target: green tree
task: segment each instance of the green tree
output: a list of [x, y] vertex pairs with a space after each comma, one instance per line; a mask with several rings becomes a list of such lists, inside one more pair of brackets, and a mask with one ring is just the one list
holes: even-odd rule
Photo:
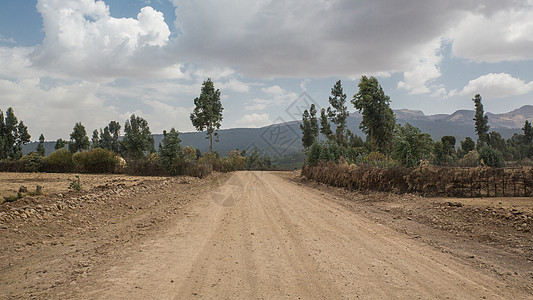
[[1, 133], [4, 137], [4, 149], [5, 157], [9, 157], [13, 158], [15, 155], [15, 149], [14, 147], [16, 139], [18, 135], [18, 130], [17, 123], [18, 125], [18, 120], [14, 113], [14, 111], [10, 106], [6, 112], [4, 127], [4, 131]]
[[90, 143], [89, 139], [87, 135], [85, 127], [83, 126], [81, 122], [77, 122], [74, 127], [73, 131], [70, 135], [69, 150], [72, 153], [76, 153], [76, 152], [89, 149]]
[[93, 132], [91, 142], [91, 149], [102, 148], [103, 148], [100, 144], [100, 137], [97, 129], [96, 128]]
[[362, 76], [359, 85], [359, 92], [353, 96], [352, 102], [356, 109], [362, 112], [362, 120], [360, 127], [367, 136], [370, 141], [372, 153], [376, 149], [382, 152], [388, 152], [387, 147], [392, 139], [393, 133], [395, 126], [395, 117], [390, 105], [390, 97], [386, 95], [375, 77], [370, 77]]
[[446, 164], [447, 160], [446, 151], [445, 153], [444, 147], [441, 141], [436, 141], [434, 144], [434, 150], [433, 148], [434, 155], [432, 163], [436, 165], [442, 165]]
[[311, 104], [309, 112], [310, 116], [310, 122], [311, 130], [313, 134], [314, 140], [317, 140], [318, 142], [319, 134], [319, 127], [317, 117], [317, 112], [316, 108], [314, 104]]
[[0, 159], [9, 157], [13, 159], [20, 159], [22, 156], [22, 149], [23, 145], [29, 143], [31, 137], [28, 132], [28, 130], [23, 121], [19, 122], [14, 112], [13, 108], [9, 107], [6, 112], [5, 120], [3, 114], [0, 110], [0, 117], [2, 120], [0, 123], [0, 145], [2, 148], [0, 151]]
[[17, 127], [17, 132], [14, 149], [14, 158], [18, 159], [22, 158], [22, 151], [23, 145], [24, 145], [30, 142], [31, 135], [28, 133], [28, 129], [25, 125], [23, 121], [20, 121]]
[[489, 125], [488, 124], [488, 116], [485, 116], [482, 102], [482, 98], [480, 94], [476, 94], [474, 98], [472, 99], [475, 105], [475, 116], [473, 120], [475, 121], [475, 130], [478, 137], [478, 144], [480, 145], [485, 144], [488, 140]]
[[499, 151], [485, 144], [485, 145], [481, 147], [479, 153], [480, 159], [486, 166], [498, 168], [504, 167], [505, 165], [502, 153]]
[[[108, 125], [107, 127], [109, 132], [112, 137], [111, 142], [111, 146], [109, 149], [117, 153], [121, 150], [119, 149], [120, 145], [120, 141], [119, 141], [121, 126], [118, 122], [114, 121], [111, 121]], [[104, 134], [107, 136], [105, 128], [104, 129]]]
[[470, 152], [471, 151], [475, 149], [475, 142], [470, 137], [466, 137], [464, 141], [462, 142], [461, 143], [461, 148], [465, 154]]
[[4, 119], [4, 115], [1, 109], [0, 112], [0, 159], [3, 159], [7, 157], [6, 149], [5, 145], [7, 141], [6, 140], [6, 132]]
[[307, 109], [303, 111], [302, 119], [302, 123], [300, 124], [300, 128], [302, 131], [302, 144], [304, 148], [304, 150], [308, 150], [315, 140], [315, 138], [313, 132], [312, 123], [311, 123], [309, 111]]
[[494, 149], [499, 151], [501, 154], [506, 153], [507, 149], [506, 148], [506, 143], [504, 139], [502, 138], [500, 133], [495, 131], [491, 131], [488, 136], [487, 144]]
[[54, 147], [55, 150], [62, 149], [60, 148], [65, 148], [67, 146], [67, 142], [62, 139], [63, 138], [58, 138], [56, 141], [56, 143]]
[[203, 84], [200, 97], [194, 99], [195, 108], [190, 117], [193, 125], [197, 131], [202, 131], [206, 130], [209, 140], [209, 149], [210, 153], [213, 153], [212, 147], [213, 141], [213, 135], [218, 139], [218, 134], [217, 130], [220, 128], [222, 119], [222, 113], [223, 109], [220, 98], [220, 90], [216, 90], [213, 83], [209, 77]]
[[330, 140], [332, 137], [332, 132], [329, 121], [328, 122], [328, 117], [326, 113], [326, 109], [322, 108], [321, 110], [320, 123], [320, 133], [322, 133], [327, 140]]
[[108, 126], [107, 126], [102, 129], [104, 130], [100, 129], [100, 138], [98, 143], [99, 145], [99, 147], [110, 150], [114, 151], [116, 154], [117, 152], [113, 150], [113, 138], [111, 134]]
[[144, 156], [145, 154], [154, 152], [154, 140], [149, 128], [148, 123], [146, 120], [134, 114], [132, 114], [129, 120], [126, 120], [124, 128], [124, 137], [122, 141], [121, 146], [122, 152], [124, 156], [133, 158], [138, 159]]
[[163, 131], [163, 137], [162, 144], [159, 145], [159, 152], [160, 162], [163, 168], [172, 175], [178, 175], [180, 168], [180, 161], [182, 160], [181, 153], [181, 140], [179, 137], [179, 132], [172, 128], [171, 128], [170, 132]]
[[455, 153], [455, 149], [456, 139], [454, 136], [442, 136], [441, 139], [441, 141], [443, 145], [443, 149], [448, 156], [452, 155]]
[[331, 95], [328, 99], [331, 106], [327, 108], [327, 112], [328, 116], [331, 120], [336, 126], [335, 133], [335, 139], [339, 145], [346, 146], [347, 142], [346, 124], [346, 120], [349, 115], [348, 109], [345, 105], [347, 96], [343, 92], [341, 81], [342, 80], [338, 80], [335, 84], [331, 90]]
[[41, 134], [39, 138], [39, 142], [37, 146], [36, 151], [39, 155], [44, 157], [46, 154], [45, 145], [44, 147], [45, 139], [45, 138], [43, 134]]
[[403, 126], [398, 124], [396, 127], [393, 138], [393, 147], [392, 156], [403, 165], [407, 167], [415, 167], [423, 159], [429, 158], [431, 154], [433, 146], [433, 142], [428, 134], [422, 134], [419, 129], [407, 123]]
[[526, 120], [523, 128], [522, 129], [524, 133], [524, 144], [526, 145], [530, 145], [533, 141], [533, 131], [532, 124]]

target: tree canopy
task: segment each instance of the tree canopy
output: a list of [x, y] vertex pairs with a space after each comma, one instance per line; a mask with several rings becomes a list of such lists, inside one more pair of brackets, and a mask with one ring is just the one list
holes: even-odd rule
[[122, 153], [127, 157], [133, 158], [137, 159], [143, 157], [145, 154], [154, 152], [154, 139], [146, 120], [134, 114], [132, 114], [129, 120], [126, 120], [124, 128], [124, 137], [121, 144]]
[[194, 99], [195, 108], [194, 109], [190, 116], [191, 122], [198, 132], [206, 130], [206, 133], [209, 139], [209, 150], [212, 154], [213, 135], [218, 138], [218, 134], [217, 130], [220, 128], [223, 117], [222, 114], [223, 109], [220, 98], [220, 90], [215, 90], [214, 84], [209, 77], [203, 84], [202, 87], [200, 96]]
[[346, 146], [348, 133], [347, 135], [346, 121], [349, 114], [348, 109], [346, 105], [346, 94], [343, 93], [343, 89], [342, 87], [341, 80], [338, 80], [332, 88], [331, 91], [331, 95], [328, 99], [331, 106], [327, 108], [327, 115], [336, 126], [335, 133], [335, 139], [339, 145]]
[[354, 96], [351, 102], [362, 114], [362, 120], [360, 127], [367, 136], [367, 140], [370, 140], [371, 151], [378, 150], [387, 153], [392, 137], [395, 126], [395, 117], [390, 105], [390, 97], [385, 94], [377, 79], [373, 76], [369, 77], [363, 75], [358, 86], [359, 90]]
[[76, 153], [76, 152], [89, 149], [90, 143], [89, 139], [87, 135], [85, 127], [83, 126], [81, 122], [77, 122], [74, 127], [73, 131], [70, 135], [69, 150], [72, 153]]

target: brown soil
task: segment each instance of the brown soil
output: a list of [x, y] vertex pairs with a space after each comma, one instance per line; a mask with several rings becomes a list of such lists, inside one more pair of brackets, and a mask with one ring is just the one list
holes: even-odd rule
[[296, 173], [237, 172], [200, 179], [184, 177], [168, 178], [132, 178], [124, 183], [113, 182], [112, 176], [96, 176], [103, 181], [80, 193], [65, 193], [66, 181], [62, 180], [63, 190], [48, 192], [48, 196], [31, 197], [0, 205], [0, 298], [140, 299], [197, 298], [378, 298], [430, 299], [459, 298], [477, 299], [488, 298], [527, 299], [533, 292], [533, 237], [531, 231], [531, 199], [462, 200], [435, 199], [387, 194], [359, 194], [302, 180]]

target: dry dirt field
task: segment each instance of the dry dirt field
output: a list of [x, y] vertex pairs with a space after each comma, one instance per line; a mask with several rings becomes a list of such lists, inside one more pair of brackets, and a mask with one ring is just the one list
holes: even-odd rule
[[216, 174], [204, 179], [185, 177], [160, 177], [96, 176], [80, 175], [84, 191], [69, 193], [67, 177], [74, 175], [0, 173], [0, 192], [2, 196], [14, 194], [22, 184], [30, 191], [37, 185], [44, 185], [44, 195], [24, 198], [14, 202], [0, 204], [0, 298], [136, 299], [228, 298], [353, 299], [533, 299], [533, 198], [461, 199], [425, 198], [414, 195], [351, 192], [304, 180], [295, 172], [238, 172], [228, 174]]

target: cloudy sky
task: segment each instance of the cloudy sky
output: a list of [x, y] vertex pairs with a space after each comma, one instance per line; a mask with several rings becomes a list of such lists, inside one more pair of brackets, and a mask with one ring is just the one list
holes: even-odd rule
[[326, 106], [331, 87], [340, 78], [349, 99], [356, 93], [358, 80], [363, 74], [376, 76], [391, 99], [391, 107], [421, 110], [426, 114], [451, 113], [459, 109], [473, 109], [472, 97], [477, 93], [482, 94], [486, 112], [501, 113], [533, 103], [533, 0], [455, 0], [300, 0], [288, 1], [266, 0], [249, 1], [185, 0], [4, 0], [0, 12], [0, 109], [14, 108], [16, 115], [28, 125], [33, 141], [43, 132], [47, 139], [68, 138], [75, 122], [82, 121], [89, 133], [113, 120], [122, 122], [133, 113], [146, 118], [154, 134], [173, 127], [181, 131], [193, 131], [189, 118], [195, 96], [199, 95], [202, 82], [210, 76], [221, 91], [224, 110], [223, 128], [254, 127], [295, 119], [288, 109], [304, 93], [320, 106]]

